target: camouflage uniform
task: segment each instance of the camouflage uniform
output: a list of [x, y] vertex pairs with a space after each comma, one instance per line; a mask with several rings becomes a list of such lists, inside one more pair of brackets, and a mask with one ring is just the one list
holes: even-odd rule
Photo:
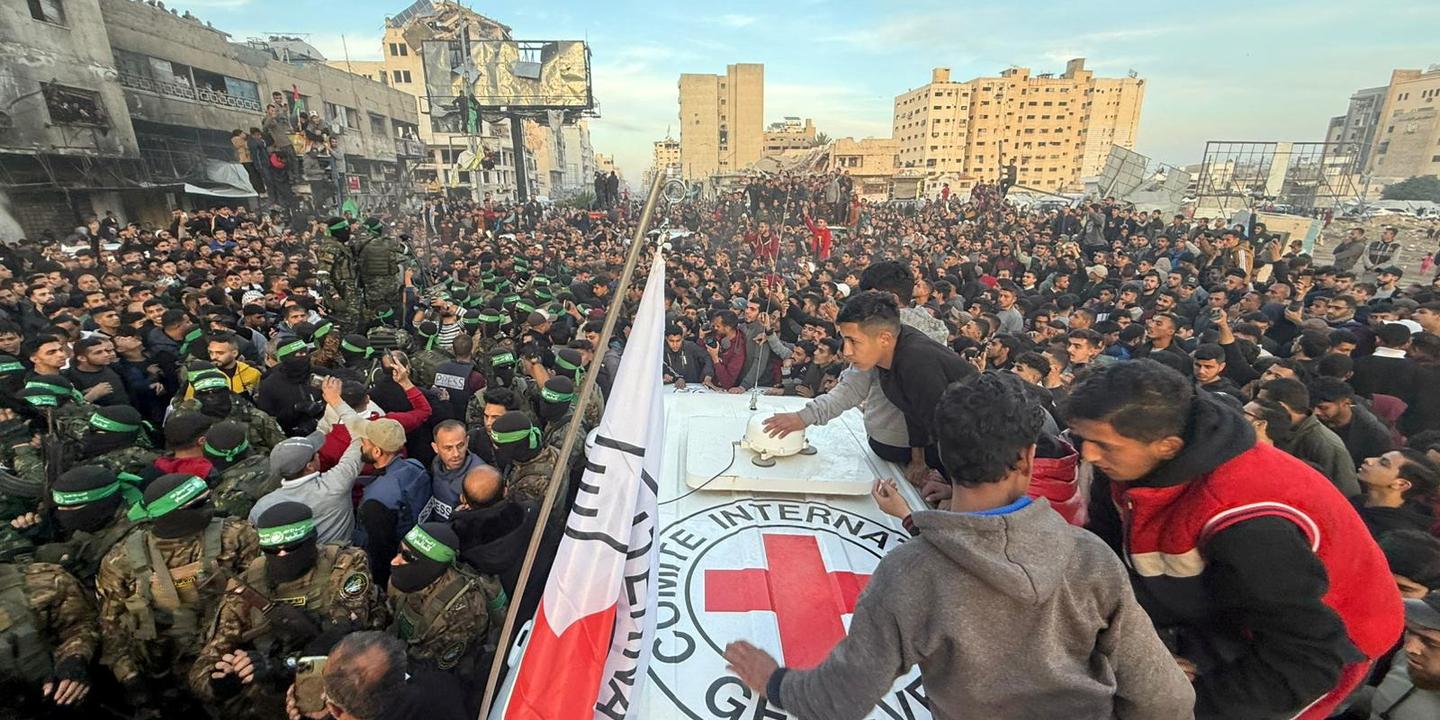
[[[556, 447], [549, 445], [542, 445], [540, 452], [529, 461], [515, 463], [507, 471], [505, 477], [506, 497], [516, 501], [527, 500], [533, 502], [538, 506], [543, 503], [554, 467], [559, 463], [559, 452]], [[560, 486], [550, 514], [550, 522], [564, 522], [565, 518], [568, 487], [568, 477], [560, 477]]]
[[186, 677], [201, 643], [201, 633], [215, 614], [227, 578], [239, 574], [258, 553], [257, 533], [243, 518], [216, 519], [199, 535], [176, 539], [156, 538], [148, 527], [130, 533], [103, 558], [97, 577], [101, 627], [105, 638], [101, 659], [121, 683], [128, 685], [140, 680]]
[[103, 558], [134, 526], [126, 515], [126, 509], [122, 506], [111, 523], [95, 533], [83, 531], [71, 532], [67, 537], [42, 531], [38, 533], [13, 529], [8, 523], [0, 524], [0, 558], [22, 564], [31, 562], [52, 563], [62, 566], [93, 594], [97, 572]]
[[385, 326], [371, 328], [364, 334], [377, 355], [390, 350], [399, 350], [403, 352], [408, 352], [412, 346], [412, 339], [409, 333], [404, 330]]
[[364, 287], [366, 318], [373, 318], [386, 307], [398, 307], [402, 305], [402, 269], [404, 258], [403, 249], [397, 240], [381, 235], [372, 235], [360, 241], [356, 249], [358, 276]]
[[210, 480], [212, 501], [217, 515], [245, 519], [258, 499], [279, 488], [281, 479], [271, 475], [268, 455], [252, 450], [248, 456], [225, 468], [215, 477]]
[[365, 324], [362, 312], [365, 302], [359, 284], [355, 261], [349, 245], [334, 237], [326, 236], [316, 248], [317, 273], [324, 282], [325, 300], [332, 319], [342, 332], [361, 332]]
[[[80, 458], [68, 464], [82, 464], [100, 465], [115, 473], [135, 473], [153, 464], [159, 453], [147, 448], [136, 446], [128, 446], [103, 453], [91, 458]], [[29, 446], [15, 449], [15, 475], [27, 486], [33, 485], [37, 492], [44, 486], [46, 466], [43, 450]]]
[[419, 350], [410, 357], [412, 381], [419, 387], [427, 388], [433, 386], [436, 371], [440, 364], [453, 359], [452, 354], [437, 348]]
[[[241, 395], [234, 395], [231, 409], [225, 419], [239, 422], [248, 426], [247, 440], [255, 452], [266, 453], [276, 445], [285, 440], [287, 436], [274, 417], [261, 410]], [[194, 398], [182, 401], [176, 405], [175, 412], [192, 412], [201, 413], [201, 403]]]
[[415, 593], [403, 593], [389, 586], [389, 602], [392, 618], [390, 632], [406, 643], [412, 670], [423, 669], [453, 672], [459, 677], [478, 682], [495, 648], [498, 632], [504, 621], [508, 599], [498, 580], [492, 576], [479, 574], [462, 566], [452, 566], [433, 583]]
[[[48, 563], [35, 563], [24, 567], [8, 564], [0, 565], [0, 646], [7, 650], [0, 654], [0, 684], [21, 683], [37, 691], [40, 685], [57, 677], [57, 670], [63, 669], [65, 677], [83, 671], [94, 657], [100, 638], [94, 605], [90, 595], [76, 580], [60, 566]], [[6, 702], [12, 709], [17, 698], [9, 696]]]
[[[303, 651], [309, 639], [280, 637], [267, 614], [257, 604], [261, 599], [298, 608], [319, 627], [361, 630], [383, 627], [385, 623], [385, 607], [371, 578], [367, 555], [363, 550], [349, 545], [320, 544], [316, 565], [308, 574], [289, 582], [274, 585], [265, 573], [266, 557], [262, 555], [251, 562], [239, 579], [230, 579], [208, 638], [188, 676], [189, 688], [204, 701], [214, 701], [209, 675], [214, 666], [225, 654], [241, 648], [252, 648], [278, 662], [286, 655]], [[274, 713], [254, 713], [270, 717], [284, 715], [283, 695], [266, 699], [275, 701]], [[251, 691], [240, 696], [250, 701], [258, 700], [257, 693]], [[245, 585], [259, 594], [247, 596]]]

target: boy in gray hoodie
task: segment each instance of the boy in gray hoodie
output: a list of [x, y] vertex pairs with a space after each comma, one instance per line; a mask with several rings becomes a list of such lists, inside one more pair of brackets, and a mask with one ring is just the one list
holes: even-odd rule
[[[1044, 501], [1025, 496], [1044, 412], [1027, 395], [1020, 380], [1009, 373], [989, 372], [950, 387], [937, 405], [934, 428], [941, 459], [954, 485], [950, 511], [919, 511], [904, 521], [916, 537], [881, 560], [857, 604], [847, 635], [818, 667], [808, 670], [781, 668], [769, 654], [741, 640], [725, 648], [730, 669], [767, 700], [803, 720], [858, 720], [867, 716], [899, 675], [918, 664], [934, 718], [1107, 718], [1172, 720], [1193, 717], [1194, 691], [1135, 599], [1124, 567], [1102, 540], [1069, 524]], [[904, 516], [908, 509], [888, 481], [876, 481], [875, 498], [888, 513]]]

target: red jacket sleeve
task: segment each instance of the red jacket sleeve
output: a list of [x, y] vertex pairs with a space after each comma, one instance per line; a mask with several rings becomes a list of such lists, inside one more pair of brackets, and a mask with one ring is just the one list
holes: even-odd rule
[[727, 389], [737, 386], [745, 361], [745, 352], [743, 335], [738, 334], [732, 341], [730, 349], [721, 351], [719, 359], [715, 364], [715, 382], [719, 387]]
[[431, 414], [432, 408], [422, 392], [416, 387], [412, 386], [405, 392], [412, 407], [409, 411], [387, 413], [384, 417], [395, 420], [400, 423], [407, 433], [413, 432], [425, 423]]
[[327, 471], [336, 465], [351, 441], [351, 437], [347, 427], [342, 423], [336, 422], [327, 435], [318, 453], [321, 471]]

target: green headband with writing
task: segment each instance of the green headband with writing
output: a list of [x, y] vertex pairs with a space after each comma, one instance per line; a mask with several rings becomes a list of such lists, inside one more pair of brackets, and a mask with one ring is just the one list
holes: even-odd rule
[[375, 315], [376, 319], [387, 319], [393, 316], [396, 312], [392, 309], [384, 309], [386, 310], [377, 311]]
[[532, 278], [531, 285], [549, 285], [551, 281], [549, 278], [543, 276]]
[[292, 523], [273, 527], [256, 527], [260, 547], [270, 548], [288, 545], [307, 538], [315, 532], [315, 523], [313, 519], [306, 519]]
[[557, 354], [555, 358], [556, 363], [560, 368], [577, 373], [577, 374], [583, 372], [583, 367], [579, 365], [573, 364], [568, 361], [561, 355]]
[[548, 302], [553, 300], [553, 294], [547, 290], [543, 289], [537, 289], [535, 292], [535, 296], [539, 299]]
[[345, 229], [349, 227], [349, 221], [343, 219], [328, 226], [327, 231], [334, 232]]
[[482, 322], [478, 315], [467, 315], [462, 318], [462, 324], [466, 326], [473, 326], [478, 325]]
[[0, 362], [0, 374], [7, 374], [22, 371], [25, 369], [24, 365], [18, 361], [12, 361], [8, 362]]
[[330, 333], [334, 329], [334, 325], [329, 322], [324, 322], [316, 328], [312, 335], [312, 340], [317, 340], [321, 339]]
[[517, 304], [521, 301], [521, 297], [517, 293], [504, 296], [502, 300], [502, 305], [508, 306]]
[[510, 431], [490, 431], [490, 437], [495, 444], [510, 444], [528, 441], [528, 447], [533, 450], [538, 447], [541, 436], [540, 431], [532, 426], [525, 429]]
[[491, 356], [491, 363], [495, 366], [501, 366], [512, 365], [516, 363], [516, 359], [513, 353], [507, 352], [498, 353]]
[[118, 480], [110, 484], [97, 488], [79, 491], [68, 491], [52, 490], [52, 498], [55, 504], [60, 507], [73, 507], [99, 501], [121, 492], [132, 505], [138, 503], [142, 496], [140, 491], [133, 484]]
[[71, 387], [60, 386], [36, 380], [31, 380], [26, 382], [24, 389], [35, 389], [40, 390], [46, 393], [50, 396], [59, 397], [68, 397], [78, 402], [84, 402], [84, 396], [77, 390]]
[[482, 313], [478, 315], [478, 319], [482, 322], [492, 324], [499, 324], [504, 321], [504, 317], [498, 314], [488, 313]]
[[230, 463], [249, 448], [248, 438], [242, 438], [240, 443], [235, 447], [228, 450], [222, 450], [214, 447], [208, 441], [204, 443], [203, 448], [205, 453], [225, 460]]
[[192, 385], [196, 393], [214, 390], [230, 390], [230, 381], [223, 376], [219, 376], [212, 374], [208, 374], [195, 380]]
[[420, 525], [415, 525], [404, 537], [404, 542], [413, 549], [433, 561], [444, 564], [452, 563], [455, 559], [457, 554], [455, 549], [448, 546], [436, 539], [423, 529]]
[[535, 306], [528, 302], [522, 301], [515, 302], [515, 309], [525, 313], [529, 313], [535, 311]]
[[25, 396], [25, 399], [28, 403], [35, 406], [50, 407], [59, 407], [59, 402], [58, 398], [52, 395], [44, 394], [33, 394]]
[[208, 491], [208, 487], [203, 479], [193, 475], [148, 505], [142, 502], [133, 505], [127, 514], [132, 523], [156, 519], [184, 506]]
[[141, 426], [120, 422], [104, 416], [99, 413], [93, 413], [89, 419], [89, 425], [95, 429], [107, 432], [122, 433], [127, 433], [138, 432]]
[[558, 392], [547, 387], [541, 389], [540, 395], [543, 400], [553, 403], [565, 403], [572, 402], [576, 397], [575, 393], [564, 393]]
[[308, 344], [303, 340], [297, 339], [279, 347], [276, 352], [276, 357], [282, 359], [293, 353], [308, 349]]
[[361, 347], [351, 343], [347, 340], [342, 339], [341, 344], [341, 349], [353, 353], [362, 353], [365, 358], [368, 358], [372, 356], [374, 351], [373, 347]]

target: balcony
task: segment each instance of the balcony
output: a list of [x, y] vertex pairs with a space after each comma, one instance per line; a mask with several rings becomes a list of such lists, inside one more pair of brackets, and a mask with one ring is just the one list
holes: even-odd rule
[[423, 142], [414, 139], [397, 137], [394, 141], [396, 156], [410, 158], [422, 158], [427, 155], [427, 151]]
[[160, 80], [131, 73], [120, 72], [119, 77], [121, 85], [128, 88], [153, 93], [164, 96], [238, 110], [258, 112], [262, 109], [258, 99], [238, 96], [204, 87], [197, 88], [184, 83]]

